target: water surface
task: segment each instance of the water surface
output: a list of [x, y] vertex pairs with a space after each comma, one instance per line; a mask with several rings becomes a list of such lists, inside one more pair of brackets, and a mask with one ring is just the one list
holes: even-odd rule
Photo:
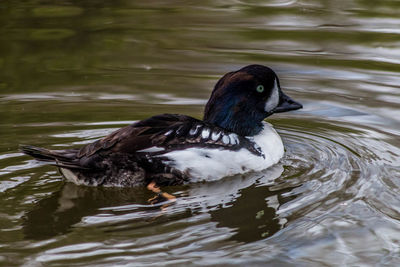
[[[396, 1], [301, 1], [291, 0], [255, 1], [224, 0], [218, 1], [78, 1], [59, 1], [6, 1], [0, 7], [0, 182], [0, 266], [152, 266], [156, 265], [185, 266], [201, 265], [272, 266], [358, 266], [363, 265], [394, 266], [400, 264], [400, 53], [400, 3]], [[140, 188], [92, 188], [66, 183], [55, 168], [43, 165], [19, 153], [18, 145], [22, 143], [57, 149], [75, 147], [91, 142], [126, 124], [163, 112], [187, 114], [199, 118], [215, 82], [225, 73], [254, 63], [267, 65], [275, 69], [286, 92], [305, 106], [303, 110], [268, 117], [282, 137], [287, 151], [280, 163], [262, 172], [226, 178], [218, 181], [164, 189], [178, 196], [176, 203], [166, 208], [148, 205], [147, 199], [153, 195]]]

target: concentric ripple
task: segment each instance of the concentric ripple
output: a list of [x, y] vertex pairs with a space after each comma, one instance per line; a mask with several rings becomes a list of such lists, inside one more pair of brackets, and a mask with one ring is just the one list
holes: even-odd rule
[[[398, 191], [399, 187], [392, 184], [388, 185], [387, 182], [398, 175], [399, 167], [398, 163], [400, 152], [399, 148], [390, 144], [390, 140], [396, 137], [378, 130], [369, 129], [352, 124], [341, 123], [339, 128], [336, 121], [326, 121], [314, 122], [297, 120], [298, 127], [285, 125], [280, 126], [280, 132], [283, 136], [287, 153], [282, 163], [285, 167], [284, 178], [302, 186], [296, 190], [299, 195], [294, 203], [281, 207], [280, 211], [283, 215], [288, 212], [292, 215], [308, 213], [323, 206], [323, 210], [329, 210], [338, 205], [346, 206], [353, 202], [360, 200], [366, 201], [370, 206], [372, 198], [379, 202], [372, 205], [386, 206], [392, 210], [394, 203], [387, 203], [387, 198], [379, 200], [375, 190], [382, 190], [395, 196]], [[398, 210], [395, 217], [399, 217]]]

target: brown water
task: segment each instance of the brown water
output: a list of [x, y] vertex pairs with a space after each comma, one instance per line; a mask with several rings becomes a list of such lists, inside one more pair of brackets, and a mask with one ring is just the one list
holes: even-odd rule
[[[400, 1], [323, 1], [250, 1], [230, 0], [208, 1], [72, 1], [29, 1], [2, 1], [0, 8], [0, 266], [173, 266], [215, 265], [258, 266], [397, 266], [400, 262]], [[76, 147], [90, 142], [130, 122], [163, 112], [182, 113], [201, 118], [203, 107], [216, 80], [224, 73], [254, 63], [267, 65], [276, 70], [287, 93], [304, 104], [304, 110], [276, 115], [268, 119], [282, 136], [287, 151], [280, 163], [264, 172], [227, 178], [220, 181], [164, 189], [179, 197], [175, 204], [163, 210], [146, 202], [153, 195], [140, 188], [92, 188], [65, 183], [55, 168], [39, 164], [17, 150], [20, 143], [55, 148]]]

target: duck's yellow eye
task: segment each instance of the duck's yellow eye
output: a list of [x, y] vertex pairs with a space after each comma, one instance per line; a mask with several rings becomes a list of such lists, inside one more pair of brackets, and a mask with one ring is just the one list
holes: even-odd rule
[[262, 85], [258, 85], [256, 89], [257, 92], [262, 93], [264, 90], [264, 86]]

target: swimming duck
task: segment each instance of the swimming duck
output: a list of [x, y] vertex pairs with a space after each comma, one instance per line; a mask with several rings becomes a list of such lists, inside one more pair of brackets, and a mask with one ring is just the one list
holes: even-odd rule
[[216, 84], [206, 105], [202, 121], [186, 115], [170, 114], [157, 115], [122, 128], [99, 140], [77, 149], [53, 150], [30, 146], [21, 146], [22, 152], [39, 160], [57, 166], [64, 178], [77, 184], [97, 186], [134, 186], [143, 185], [155, 192], [159, 192], [158, 186], [177, 185], [193, 182], [214, 180], [240, 173], [263, 170], [278, 162], [283, 155], [284, 149], [281, 138], [271, 125], [263, 120], [272, 114], [299, 109], [303, 106], [282, 92], [278, 77], [272, 69], [261, 65], [249, 65], [238, 70], [225, 74]]

